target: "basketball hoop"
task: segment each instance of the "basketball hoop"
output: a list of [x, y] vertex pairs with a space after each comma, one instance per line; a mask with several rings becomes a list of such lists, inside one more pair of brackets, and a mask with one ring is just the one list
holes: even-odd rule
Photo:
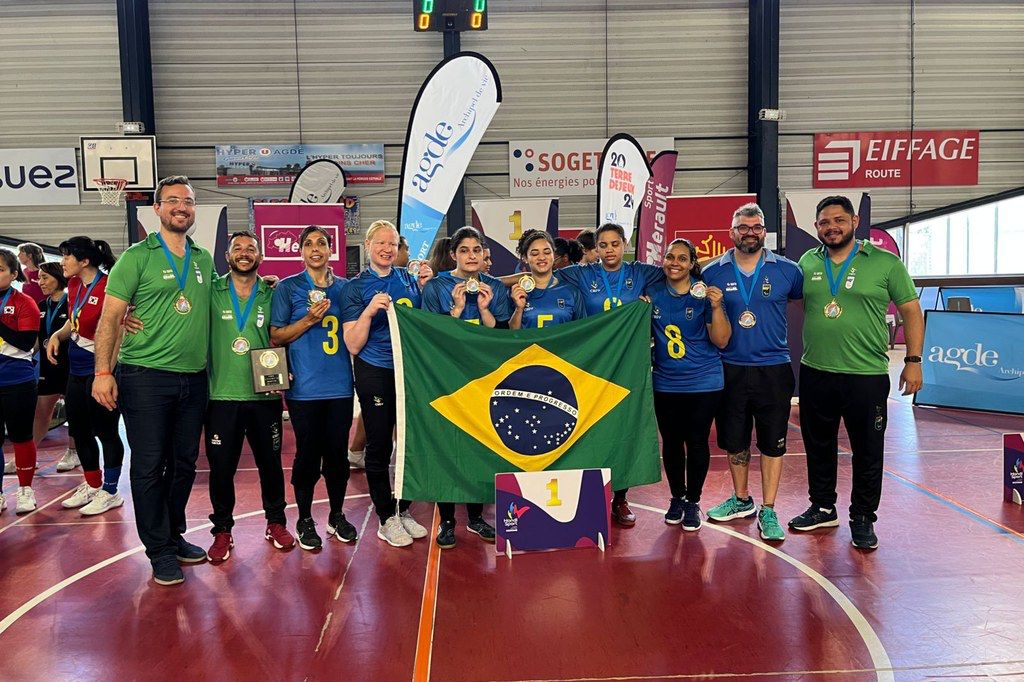
[[101, 205], [120, 206], [125, 187], [128, 183], [127, 179], [111, 178], [100, 178], [93, 181], [100, 194]]

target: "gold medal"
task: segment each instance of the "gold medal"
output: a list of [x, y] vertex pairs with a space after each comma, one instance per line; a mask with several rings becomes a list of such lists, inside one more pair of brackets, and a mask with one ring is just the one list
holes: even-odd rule
[[248, 353], [250, 349], [249, 340], [242, 336], [239, 336], [234, 339], [231, 345], [231, 348], [234, 353], [238, 355], [244, 355]]
[[756, 324], [756, 316], [751, 311], [747, 310], [739, 315], [738, 321], [739, 325], [744, 328], [747, 329], [753, 328]]
[[824, 307], [824, 316], [829, 319], [836, 319], [843, 313], [842, 308], [834, 299]]
[[478, 293], [480, 289], [480, 281], [474, 278], [472, 278], [467, 280], [466, 287], [466, 292], [474, 294]]
[[192, 310], [192, 305], [188, 298], [185, 296], [184, 292], [179, 292], [178, 296], [175, 300], [173, 306], [176, 312], [182, 315], [187, 315]]
[[696, 299], [704, 299], [707, 295], [707, 286], [702, 282], [698, 281], [691, 284], [690, 290], [689, 292], [692, 297]]
[[273, 350], [265, 350], [259, 356], [259, 362], [261, 366], [267, 369], [273, 369], [279, 364], [280, 360], [279, 356]]
[[308, 301], [310, 306], [314, 305], [326, 299], [326, 293], [323, 289], [313, 288], [308, 290]]
[[525, 292], [529, 293], [533, 291], [536, 287], [536, 281], [531, 275], [527, 274], [521, 277], [518, 282], [519, 285]]

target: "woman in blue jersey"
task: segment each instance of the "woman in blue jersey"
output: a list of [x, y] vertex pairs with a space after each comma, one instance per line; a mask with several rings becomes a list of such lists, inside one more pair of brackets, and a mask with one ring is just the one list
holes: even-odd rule
[[[522, 261], [526, 263], [530, 271], [529, 279], [521, 278], [512, 286], [511, 295], [515, 310], [508, 325], [513, 329], [529, 329], [550, 326], [586, 317], [587, 313], [583, 296], [576, 286], [563, 281], [553, 274], [553, 265], [555, 260], [554, 243], [548, 232], [537, 230], [527, 230], [519, 240], [517, 250]], [[528, 291], [522, 284], [527, 284]]]
[[723, 308], [721, 289], [699, 282], [700, 268], [693, 245], [685, 239], [677, 239], [669, 244], [663, 263], [666, 281], [650, 287], [648, 296], [652, 305], [653, 379], [655, 412], [663, 442], [663, 461], [672, 496], [665, 522], [673, 525], [681, 523], [684, 530], [697, 531], [701, 525], [699, 504], [710, 461], [709, 438], [711, 426], [724, 386], [723, 368], [719, 350], [727, 346], [732, 330]]
[[[500, 281], [484, 273], [484, 239], [474, 227], [466, 226], [456, 231], [450, 240], [449, 252], [455, 263], [454, 269], [440, 272], [423, 289], [423, 309], [436, 313], [449, 315], [467, 322], [493, 328], [497, 326], [506, 327], [511, 314], [508, 290]], [[455, 503], [439, 502], [438, 507], [441, 520], [436, 541], [443, 550], [455, 547]], [[482, 518], [483, 505], [478, 503], [466, 504], [468, 517], [467, 529], [488, 542], [494, 542], [495, 529]]]
[[[648, 287], [663, 280], [665, 275], [662, 269], [650, 264], [622, 261], [627, 240], [623, 228], [617, 224], [605, 223], [596, 230], [595, 237], [599, 261], [585, 265], [575, 265], [555, 271], [557, 277], [578, 287], [584, 297], [588, 316], [598, 314], [637, 300], [646, 293]], [[635, 525], [635, 516], [630, 509], [626, 500], [627, 489], [615, 490], [612, 506], [612, 519], [622, 526], [629, 527]]]
[[291, 478], [298, 511], [297, 534], [300, 547], [312, 551], [322, 547], [322, 541], [316, 530], [311, 508], [316, 484], [322, 471], [328, 494], [330, 509], [326, 531], [344, 543], [357, 539], [356, 529], [345, 517], [343, 509], [349, 475], [348, 463], [345, 454], [353, 413], [353, 383], [351, 363], [341, 336], [342, 290], [347, 280], [335, 276], [329, 266], [332, 249], [331, 237], [321, 228], [311, 225], [304, 229], [299, 239], [305, 270], [282, 280], [274, 290], [271, 308], [270, 337], [275, 346], [287, 346], [289, 371], [293, 378], [285, 396], [296, 439], [296, 451]]
[[347, 285], [342, 295], [342, 316], [345, 346], [354, 357], [354, 374], [366, 436], [365, 453], [365, 472], [370, 495], [379, 519], [378, 537], [394, 547], [409, 546], [415, 539], [426, 537], [428, 531], [411, 516], [408, 501], [395, 501], [391, 487], [390, 465], [393, 448], [392, 437], [397, 421], [394, 365], [389, 327], [386, 312], [392, 304], [420, 308], [422, 286], [433, 274], [429, 266], [421, 261], [418, 276], [411, 275], [407, 269], [392, 266], [398, 254], [399, 239], [396, 227], [388, 221], [378, 220], [370, 225], [364, 244], [370, 265]]

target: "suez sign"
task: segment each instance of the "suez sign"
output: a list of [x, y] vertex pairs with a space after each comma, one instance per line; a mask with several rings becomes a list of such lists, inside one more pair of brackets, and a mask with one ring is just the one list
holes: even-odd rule
[[[602, 151], [609, 140], [601, 138], [592, 139], [513, 141], [508, 142], [509, 184], [509, 197], [542, 197], [584, 195], [595, 195], [597, 178], [601, 162]], [[661, 151], [675, 149], [674, 139], [670, 137], [658, 138], [637, 138], [638, 142], [645, 151], [649, 160]]]
[[949, 185], [977, 185], [979, 164], [979, 130], [939, 130], [933, 131], [841, 132], [815, 134], [813, 152], [813, 188], [932, 186]]
[[41, 148], [37, 149], [0, 149], [0, 206], [63, 205], [76, 205], [80, 204], [75, 148]]

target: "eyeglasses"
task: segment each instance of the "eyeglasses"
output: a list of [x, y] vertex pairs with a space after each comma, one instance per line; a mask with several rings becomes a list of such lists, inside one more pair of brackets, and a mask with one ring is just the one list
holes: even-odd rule
[[751, 226], [745, 225], [739, 225], [732, 228], [742, 235], [754, 234], [756, 235], [765, 232], [765, 225], [755, 225]]
[[196, 201], [191, 198], [186, 198], [170, 197], [162, 200], [158, 203], [164, 203], [174, 207], [181, 205], [188, 207], [196, 207]]

